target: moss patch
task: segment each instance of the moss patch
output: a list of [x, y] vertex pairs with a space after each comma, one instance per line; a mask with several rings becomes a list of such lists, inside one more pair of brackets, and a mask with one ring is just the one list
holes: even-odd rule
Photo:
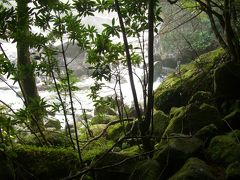
[[82, 151], [83, 160], [87, 162], [91, 162], [93, 160], [98, 156], [102, 154], [112, 147], [114, 143], [113, 141], [107, 140], [105, 138], [101, 138], [97, 140], [96, 140], [89, 144], [89, 146], [83, 150]]

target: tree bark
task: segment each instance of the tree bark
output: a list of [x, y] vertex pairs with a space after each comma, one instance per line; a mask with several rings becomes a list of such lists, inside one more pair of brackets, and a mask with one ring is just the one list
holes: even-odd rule
[[[29, 44], [29, 34], [30, 36], [29, 27], [29, 15], [28, 0], [17, 0], [17, 35], [16, 39], [17, 43], [17, 63], [19, 79], [20, 84], [25, 101], [25, 104], [27, 108], [33, 108], [33, 103], [40, 100], [40, 98], [37, 89], [35, 78], [34, 68], [32, 63], [30, 59]], [[31, 115], [32, 117], [31, 124], [32, 128], [36, 131], [41, 131], [43, 128], [43, 124], [41, 112], [40, 113], [38, 108], [33, 110]]]

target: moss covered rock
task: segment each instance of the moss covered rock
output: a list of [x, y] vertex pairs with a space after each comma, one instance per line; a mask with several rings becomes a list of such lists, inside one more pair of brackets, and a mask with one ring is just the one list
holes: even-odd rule
[[118, 141], [120, 137], [122, 137], [124, 134], [124, 127], [126, 127], [122, 125], [124, 124], [117, 123], [117, 124], [110, 126], [107, 131], [107, 139], [115, 141]]
[[153, 120], [153, 134], [156, 138], [156, 139], [158, 142], [161, 138], [165, 130], [169, 123], [170, 119], [164, 112], [160, 111], [156, 111], [155, 113], [154, 111]]
[[170, 178], [168, 179], [171, 180], [204, 180], [202, 179], [209, 180], [216, 180], [216, 179], [211, 172], [208, 165], [203, 161], [197, 158], [189, 158], [181, 169], [175, 174]]
[[202, 103], [212, 104], [214, 102], [214, 98], [211, 92], [199, 91], [197, 91], [190, 99], [188, 103], [188, 104], [195, 103], [204, 104]]
[[106, 140], [106, 138], [102, 137], [96, 140], [91, 143], [81, 151], [83, 160], [86, 162], [90, 163], [91, 162], [97, 157], [99, 156], [108, 150], [113, 146], [114, 142], [109, 140]]
[[[63, 132], [61, 131], [51, 131], [45, 130], [43, 133], [45, 138], [51, 146], [62, 147], [68, 147], [72, 146], [72, 144], [69, 137]], [[38, 139], [35, 135], [31, 134], [27, 134], [21, 135], [21, 139], [25, 142], [26, 145], [41, 146], [44, 141], [40, 134], [41, 133], [37, 133]], [[39, 140], [40, 138], [41, 142]]]
[[203, 143], [202, 141], [196, 138], [183, 135], [179, 134], [177, 134], [173, 137], [169, 137], [169, 141], [165, 144], [161, 146], [160, 147], [158, 151], [154, 155], [154, 159], [157, 160], [161, 167], [160, 173], [161, 172], [162, 172], [161, 179], [165, 179], [173, 175], [176, 171], [180, 169], [187, 159], [193, 156], [198, 155], [202, 147]]
[[139, 162], [138, 164], [131, 175], [129, 179], [130, 180], [157, 180], [159, 176], [160, 166], [156, 160], [146, 160], [142, 162]]
[[212, 160], [225, 166], [226, 166], [231, 163], [238, 161], [240, 162], [240, 146], [239, 142], [240, 138], [240, 130], [236, 130], [226, 135], [217, 136], [212, 139], [209, 145], [208, 149], [208, 153], [210, 157]]
[[214, 124], [210, 124], [210, 125], [205, 126], [198, 131], [196, 133], [194, 136], [202, 140], [205, 144], [206, 145], [208, 145], [210, 141], [214, 136], [218, 135], [219, 132], [217, 128]]
[[226, 179], [229, 180], [239, 180], [240, 178], [240, 162], [236, 161], [238, 162], [235, 162], [229, 165], [226, 170]]
[[154, 104], [156, 109], [164, 111], [166, 113], [168, 113], [172, 107], [179, 107], [187, 104], [190, 98], [198, 91], [204, 91], [213, 92], [213, 72], [212, 70], [216, 63], [222, 56], [224, 52], [221, 48], [216, 50], [208, 53], [201, 56], [194, 61], [188, 64], [181, 67], [179, 73], [174, 73], [168, 76], [155, 92], [155, 99]]
[[219, 123], [221, 121], [220, 116], [216, 108], [207, 104], [197, 105], [199, 104], [190, 104], [176, 113], [174, 115], [165, 131], [163, 135], [165, 137], [172, 133], [194, 134], [200, 129], [203, 127], [212, 123], [215, 124]]
[[70, 149], [58, 148], [37, 147], [31, 146], [18, 146], [11, 150], [15, 153], [15, 157], [12, 158], [13, 162], [17, 165], [16, 170], [16, 176], [20, 179], [32, 179], [33, 177], [37, 177], [37, 179], [60, 179], [67, 176], [71, 173], [75, 173], [78, 168], [79, 164], [79, 160], [77, 154]]

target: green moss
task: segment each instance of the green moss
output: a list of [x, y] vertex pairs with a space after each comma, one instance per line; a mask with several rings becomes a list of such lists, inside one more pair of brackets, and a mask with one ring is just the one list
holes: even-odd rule
[[[30, 179], [34, 176], [40, 179], [59, 179], [68, 176], [72, 172], [76, 171], [79, 164], [79, 160], [77, 155], [72, 149], [60, 148], [34, 147], [36, 146], [17, 146], [12, 150], [17, 156], [12, 160], [17, 163], [18, 167], [16, 173], [20, 177], [24, 177], [24, 179]], [[32, 176], [29, 175], [32, 174]]]
[[116, 141], [121, 137], [124, 135], [124, 126], [122, 124], [118, 123], [117, 124], [110, 126], [107, 131], [107, 139], [111, 140]]
[[158, 179], [159, 174], [160, 166], [156, 160], [146, 160], [142, 162], [141, 162], [138, 164], [133, 172], [130, 177], [129, 180], [154, 180]]
[[220, 116], [216, 108], [207, 104], [197, 105], [199, 104], [191, 104], [186, 106], [186, 107], [182, 109], [178, 109], [177, 113], [175, 113], [164, 133], [163, 136], [166, 137], [170, 134], [173, 133], [194, 134], [200, 129], [205, 126], [211, 124], [211, 123], [216, 124], [221, 121]]
[[96, 136], [100, 134], [101, 132], [102, 134], [102, 131], [106, 128], [106, 124], [94, 124], [96, 125], [91, 125], [90, 128], [91, 132], [92, 130], [93, 136]]
[[194, 136], [200, 139], [204, 142], [205, 142], [205, 145], [208, 145], [211, 139], [218, 134], [218, 132], [217, 128], [214, 124], [210, 124], [210, 125], [205, 126], [198, 131], [196, 133]]
[[83, 160], [89, 162], [90, 162], [96, 158], [98, 156], [102, 154], [112, 147], [114, 143], [113, 141], [107, 140], [105, 138], [101, 138], [97, 140], [92, 142], [88, 147], [83, 150], [82, 151]]
[[200, 180], [204, 179], [211, 180], [216, 180], [216, 179], [211, 172], [207, 164], [203, 161], [197, 158], [189, 158], [181, 169], [175, 174], [168, 180]]
[[91, 119], [91, 125], [100, 124], [106, 124], [114, 120], [117, 120], [118, 118], [117, 116], [102, 114], [97, 114], [96, 116]]
[[203, 104], [203, 103], [212, 104], [214, 99], [212, 94], [211, 92], [199, 91], [195, 93], [190, 99], [188, 103], [188, 104], [192, 103], [196, 103]]
[[128, 156], [132, 156], [136, 155], [140, 153], [139, 147], [137, 145], [130, 147], [122, 150], [121, 152], [120, 150], [120, 153]]
[[184, 113], [185, 107], [186, 106], [181, 106], [183, 107], [175, 108], [177, 107], [172, 107], [170, 111], [170, 114], [169, 115], [171, 119], [174, 117], [176, 117], [182, 113], [183, 111]]
[[[43, 133], [46, 139], [52, 146], [61, 147], [68, 147], [72, 146], [70, 139], [66, 134], [60, 131], [44, 131]], [[21, 137], [21, 138], [25, 143], [27, 145], [42, 146], [38, 139], [37, 139], [35, 135], [31, 134], [28, 134]], [[38, 132], [37, 134], [39, 138], [40, 138], [42, 142], [44, 142], [40, 134]]]
[[240, 162], [236, 161], [238, 162], [235, 162], [229, 165], [226, 170], [226, 179], [229, 180], [239, 180], [240, 178]]
[[181, 66], [180, 73], [178, 74], [174, 73], [168, 76], [159, 87], [155, 92], [155, 99], [154, 103], [156, 109], [164, 111], [166, 113], [168, 113], [172, 107], [179, 107], [187, 104], [190, 98], [198, 91], [206, 91], [213, 92], [213, 73], [212, 69], [217, 62], [222, 56], [224, 52], [221, 48], [201, 56], [194, 61], [186, 65]]
[[240, 161], [240, 143], [239, 145], [240, 130], [236, 130], [226, 135], [217, 136], [212, 139], [209, 145], [208, 149], [208, 153], [212, 160], [213, 160], [225, 166], [236, 161]]

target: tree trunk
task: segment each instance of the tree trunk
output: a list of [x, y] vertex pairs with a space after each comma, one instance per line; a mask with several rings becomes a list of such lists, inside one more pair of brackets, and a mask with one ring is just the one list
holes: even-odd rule
[[141, 135], [143, 138], [143, 149], [147, 152], [152, 150], [153, 148], [151, 144], [150, 134], [149, 131], [150, 125], [152, 121], [153, 107], [153, 101], [154, 101], [153, 97], [153, 93], [154, 65], [154, 8], [155, 4], [154, 0], [149, 0], [148, 5], [148, 32], [149, 30], [148, 39], [148, 90], [147, 97], [148, 99], [147, 104], [147, 108], [145, 117], [143, 122], [141, 125]]
[[40, 98], [38, 94], [37, 88], [35, 80], [34, 68], [32, 63], [30, 59], [29, 44], [29, 34], [30, 36], [29, 27], [29, 17], [28, 0], [17, 0], [17, 35], [16, 39], [17, 43], [17, 61], [18, 73], [20, 84], [25, 101], [25, 104], [27, 108], [33, 109], [31, 116], [31, 127], [32, 127], [34, 131], [41, 131], [43, 128], [43, 123], [42, 118], [43, 118], [39, 109], [34, 109], [33, 104], [34, 104], [40, 100]]
[[224, 0], [224, 11], [225, 29], [225, 35], [229, 51], [231, 55], [233, 61], [235, 61], [239, 62], [240, 57], [239, 56], [239, 45], [237, 37], [235, 36], [235, 32], [233, 30], [231, 22], [231, 9], [232, 3], [231, 5], [231, 0]]
[[123, 38], [125, 49], [127, 64], [129, 76], [131, 88], [134, 102], [135, 109], [136, 111], [136, 115], [139, 121], [142, 121], [141, 113], [140, 110], [137, 96], [134, 82], [132, 69], [131, 58], [129, 50], [128, 42], [125, 29], [124, 23], [122, 17], [122, 15], [120, 9], [118, 0], [115, 0], [115, 5], [119, 20], [120, 25], [122, 32]]

